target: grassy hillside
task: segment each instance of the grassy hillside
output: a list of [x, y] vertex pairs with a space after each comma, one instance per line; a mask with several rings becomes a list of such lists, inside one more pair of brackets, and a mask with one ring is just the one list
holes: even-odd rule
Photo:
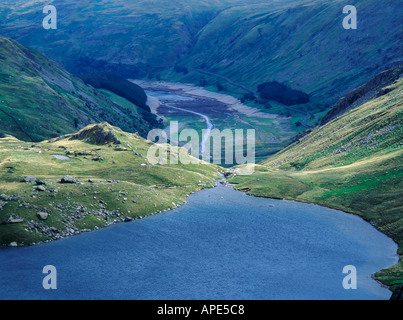
[[48, 32], [42, 28], [42, 20], [45, 16], [42, 12], [44, 1], [36, 0], [28, 2], [24, 0], [2, 1], [0, 5], [0, 29], [3, 35], [7, 35], [25, 44], [39, 49], [52, 58], [63, 64], [68, 70], [78, 74], [96, 70], [120, 72], [130, 70], [131, 76], [135, 74], [143, 75], [168, 66], [174, 61], [188, 52], [193, 40], [193, 36], [205, 23], [211, 19], [217, 7], [221, 7], [222, 0], [193, 0], [189, 1], [181, 0], [174, 1], [164, 0], [153, 1], [145, 0], [136, 1], [116, 0], [111, 1], [103, 0], [85, 0], [78, 2], [67, 0], [46, 1], [57, 7], [59, 18], [58, 29]]
[[296, 1], [281, 8], [272, 5], [270, 1], [265, 1], [261, 4], [233, 7], [222, 11], [198, 33], [197, 41], [190, 54], [180, 62], [190, 70], [189, 74], [180, 76], [186, 80], [199, 79], [202, 75], [196, 72], [192, 72], [192, 68], [198, 68], [225, 76], [254, 90], [261, 84], [267, 81], [276, 81], [286, 84], [295, 89], [308, 93], [311, 97], [311, 104], [297, 107], [316, 113], [327, 108], [353, 89], [363, 84], [383, 70], [402, 60], [401, 51], [402, 47], [401, 36], [402, 23], [401, 18], [402, 9], [398, 0], [389, 0], [382, 3], [382, 8], [377, 0], [355, 0], [348, 3], [358, 8], [358, 30], [346, 30], [341, 26], [345, 15], [341, 12], [346, 2], [321, 0], [323, 1]]
[[[314, 130], [282, 151], [259, 164], [253, 176], [238, 176], [229, 180], [237, 189], [246, 191], [257, 196], [289, 199], [318, 204], [356, 214], [369, 221], [380, 230], [394, 239], [399, 244], [399, 254], [403, 255], [403, 143], [403, 78], [381, 90], [377, 97], [357, 107], [325, 125]], [[391, 287], [403, 282], [403, 265], [401, 261], [398, 265], [377, 274], [378, 279]]]
[[403, 64], [386, 70], [375, 77], [370, 81], [364, 85], [356, 89], [351, 92], [345, 97], [341, 98], [323, 118], [321, 124], [323, 125], [354, 108], [380, 95], [387, 93], [390, 88], [383, 88], [387, 85], [391, 84], [395, 81], [399, 79], [403, 72]]
[[[35, 144], [20, 141], [10, 136], [0, 139], [0, 244], [5, 245], [15, 242], [19, 245], [26, 245], [59, 238], [105, 226], [122, 221], [128, 221], [175, 207], [185, 202], [188, 195], [201, 189], [211, 187], [219, 177], [216, 166], [208, 164], [172, 165], [151, 165], [146, 158], [151, 143], [134, 134], [130, 134], [105, 123], [86, 127], [76, 134], [69, 135]], [[71, 176], [73, 182], [60, 183], [66, 175]], [[177, 155], [182, 149], [170, 147], [170, 152]]]
[[[223, 9], [241, 4], [245, 0], [141, 0], [137, 1], [117, 0], [82, 0], [78, 2], [67, 0], [31, 0], [2, 0], [0, 4], [0, 33], [13, 38], [26, 45], [32, 46], [44, 52], [50, 57], [61, 63], [70, 71], [78, 74], [96, 70], [122, 72], [129, 73], [129, 77], [153, 75], [174, 65], [176, 61], [188, 55], [196, 40], [197, 33]], [[42, 28], [42, 20], [45, 16], [42, 12], [45, 3], [54, 5], [59, 13], [58, 29], [50, 32]], [[299, 0], [271, 0], [272, 6], [295, 2]], [[260, 3], [264, 0], [251, 0], [249, 4]]]
[[[58, 9], [59, 19], [58, 30], [44, 30], [41, 26], [43, 1], [17, 1], [3, 1], [0, 5], [0, 27], [1, 33], [42, 51], [76, 74], [99, 70], [116, 72], [131, 78], [164, 78], [191, 81], [198, 84], [203, 80], [214, 86], [219, 79], [195, 72], [194, 68], [216, 73], [255, 90], [259, 84], [269, 81], [276, 81], [310, 94], [312, 103], [301, 107], [316, 113], [328, 107], [350, 91], [366, 82], [376, 74], [402, 60], [401, 53], [401, 7], [398, 0], [386, 0], [380, 5], [379, 0], [354, 0], [347, 3], [358, 8], [358, 30], [344, 30], [342, 26], [344, 1], [324, 0], [315, 1], [307, 0], [251, 0], [246, 3], [242, 0], [158, 0], [154, 1], [96, 0], [85, 0], [73, 3], [68, 0], [49, 0]], [[172, 71], [179, 65], [190, 71], [183, 74]]]
[[156, 119], [147, 111], [138, 112], [138, 107], [133, 104], [128, 108], [110, 100], [108, 96], [90, 86], [85, 85], [81, 80], [71, 75], [55, 62], [36, 51], [25, 47], [10, 39], [0, 36], [0, 133], [9, 134], [26, 141], [38, 141], [68, 133], [74, 132], [91, 123], [106, 121], [119, 126], [128, 131], [146, 135], [149, 130], [158, 126]]

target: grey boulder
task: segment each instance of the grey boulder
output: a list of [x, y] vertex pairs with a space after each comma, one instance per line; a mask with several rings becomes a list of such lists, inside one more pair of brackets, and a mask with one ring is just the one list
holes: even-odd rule
[[49, 216], [48, 213], [44, 212], [38, 212], [37, 215], [38, 219], [43, 220], [41, 221], [47, 220], [48, 216]]
[[60, 181], [60, 183], [67, 184], [73, 184], [78, 182], [75, 179], [69, 175], [67, 175], [63, 177]]

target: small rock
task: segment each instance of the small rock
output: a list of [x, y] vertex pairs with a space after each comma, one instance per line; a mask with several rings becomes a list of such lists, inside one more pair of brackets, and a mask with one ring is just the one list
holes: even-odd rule
[[14, 201], [14, 202], [19, 200], [19, 196], [18, 195], [14, 195], [8, 199], [10, 200], [8, 201]]
[[38, 212], [37, 215], [38, 219], [43, 220], [41, 221], [47, 220], [48, 216], [49, 216], [48, 213], [44, 212]]
[[44, 187], [41, 185], [40, 185], [36, 187], [36, 190], [42, 192], [46, 191], [45, 187]]
[[69, 175], [67, 175], [63, 177], [60, 181], [60, 183], [67, 184], [74, 184], [78, 182], [72, 177]]
[[22, 182], [30, 183], [32, 182], [36, 182], [37, 179], [34, 177], [30, 176], [26, 176], [26, 178], [25, 176]]
[[8, 220], [7, 222], [11, 224], [15, 224], [24, 222], [24, 219], [17, 217], [11, 216]]
[[8, 245], [11, 247], [18, 247], [18, 246], [17, 242], [12, 242]]
[[2, 210], [7, 204], [7, 202], [3, 201], [0, 200], [0, 210]]

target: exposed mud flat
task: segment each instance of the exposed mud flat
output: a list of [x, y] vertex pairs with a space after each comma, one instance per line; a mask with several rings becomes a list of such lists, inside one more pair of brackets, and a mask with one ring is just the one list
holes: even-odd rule
[[[248, 117], [253, 117], [269, 119], [282, 119], [285, 118], [277, 114], [273, 114], [262, 112], [256, 108], [250, 107], [243, 104], [237, 99], [229, 95], [209, 91], [201, 87], [196, 86], [192, 84], [170, 82], [158, 81], [159, 82], [140, 80], [129, 80], [146, 90], [157, 91], [175, 92], [177, 94], [191, 97], [204, 98], [216, 101], [226, 105], [227, 107], [235, 112], [240, 113]], [[153, 112], [156, 113], [158, 106], [158, 99], [149, 95], [149, 99], [148, 103]]]

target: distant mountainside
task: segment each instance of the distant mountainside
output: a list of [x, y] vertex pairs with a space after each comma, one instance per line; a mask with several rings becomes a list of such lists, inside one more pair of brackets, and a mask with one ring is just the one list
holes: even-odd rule
[[[12, 135], [27, 141], [39, 141], [73, 132], [89, 124], [105, 121], [118, 125], [128, 131], [146, 135], [150, 129], [159, 125], [154, 115], [128, 101], [125, 103], [113, 102], [110, 96], [87, 85], [81, 80], [71, 75], [58, 64], [37, 51], [23, 46], [13, 40], [0, 36], [0, 133]], [[140, 87], [141, 92], [145, 95], [144, 91]]]
[[[342, 26], [345, 1], [323, 0], [291, 0], [287, 1], [251, 0], [188, 0], [127, 1], [123, 0], [85, 0], [74, 3], [70, 0], [30, 1], [15, 0], [0, 2], [0, 32], [23, 43], [41, 50], [75, 74], [79, 74], [102, 70], [114, 72], [126, 77], [188, 81], [198, 84], [202, 82], [208, 85], [216, 84], [218, 79], [196, 70], [202, 70], [224, 76], [255, 91], [261, 83], [276, 81], [310, 95], [310, 103], [296, 107], [319, 116], [350, 91], [364, 84], [380, 72], [402, 62], [402, 6], [399, 0], [352, 0], [348, 4], [357, 6], [358, 18], [358, 30], [344, 30]], [[42, 9], [45, 3], [50, 3], [58, 9], [59, 21], [57, 30], [44, 30], [41, 23], [44, 16]], [[187, 70], [183, 73], [174, 71]]]
[[[245, 0], [141, 0], [137, 1], [117, 0], [83, 0], [79, 1], [63, 0], [1, 0], [0, 5], [0, 34], [8, 36], [24, 44], [37, 48], [63, 65], [68, 70], [76, 74], [86, 73], [99, 70], [124, 72], [133, 78], [137, 76], [146, 76], [173, 66], [180, 59], [188, 55], [197, 39], [197, 33], [223, 9], [242, 4]], [[46, 4], [55, 5], [58, 13], [58, 29], [49, 31], [42, 28], [42, 21], [45, 16], [42, 11]], [[270, 0], [273, 8], [300, 0]], [[264, 0], [249, 0], [249, 4], [260, 3]]]
[[[261, 84], [268, 81], [276, 81], [309, 94], [311, 101], [305, 108], [309, 106], [314, 113], [325, 110], [353, 89], [365, 83], [380, 72], [402, 62], [402, 7], [398, 0], [388, 0], [381, 3], [377, 0], [354, 0], [347, 4], [356, 6], [358, 17], [358, 30], [345, 30], [342, 26], [343, 19], [347, 16], [342, 12], [346, 3], [342, 1], [322, 1], [297, 1], [282, 8], [274, 8], [268, 0], [263, 4], [239, 6], [223, 10], [198, 33], [197, 40], [190, 54], [180, 62], [191, 70], [195, 67], [223, 75], [254, 90]], [[183, 77], [184, 80], [201, 77], [192, 73]]]
[[[237, 189], [244, 190], [254, 195], [266, 197], [283, 198], [318, 204], [356, 214], [369, 221], [380, 230], [394, 239], [399, 245], [399, 254], [403, 255], [403, 128], [403, 78], [401, 77], [380, 90], [381, 94], [341, 115], [332, 121], [320, 127], [314, 128], [312, 132], [257, 166], [255, 174], [250, 176], [239, 176], [230, 180]], [[394, 287], [403, 282], [403, 262], [377, 274], [378, 279], [390, 286]], [[384, 72], [375, 79], [385, 78]], [[363, 87], [372, 87], [371, 82]]]

